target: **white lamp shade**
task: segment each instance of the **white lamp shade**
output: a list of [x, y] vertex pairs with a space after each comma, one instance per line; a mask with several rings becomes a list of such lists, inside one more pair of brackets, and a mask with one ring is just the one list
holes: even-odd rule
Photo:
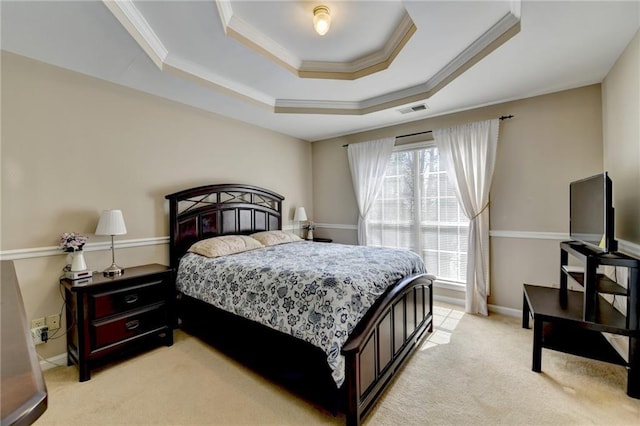
[[295, 212], [293, 220], [297, 222], [301, 221], [305, 221], [309, 220], [307, 218], [306, 212], [304, 207], [298, 207]]
[[121, 210], [106, 210], [101, 213], [100, 218], [94, 235], [123, 235], [127, 233], [125, 224]]

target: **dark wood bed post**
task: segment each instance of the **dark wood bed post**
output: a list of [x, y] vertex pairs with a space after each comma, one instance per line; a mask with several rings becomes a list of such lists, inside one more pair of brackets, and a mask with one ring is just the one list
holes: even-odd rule
[[174, 243], [176, 240], [177, 214], [177, 207], [178, 203], [175, 198], [170, 198], [168, 196], [165, 198], [169, 198], [169, 220], [170, 245], [169, 249], [170, 263], [171, 267], [174, 268], [175, 273], [177, 273], [178, 259], [177, 260], [178, 255], [176, 251], [176, 247]]
[[[344, 406], [348, 425], [360, 425], [393, 378], [416, 349], [422, 338], [433, 329], [433, 308], [432, 287], [435, 277], [427, 274], [416, 274], [405, 278], [387, 289], [355, 327], [342, 349], [346, 364], [343, 388]], [[281, 213], [283, 197], [271, 191], [254, 186], [235, 184], [224, 184], [197, 187], [165, 196], [170, 202], [170, 255], [171, 265], [177, 272], [179, 259], [195, 241], [216, 236], [230, 234], [247, 234], [259, 231], [282, 229]], [[191, 316], [195, 323], [206, 323], [212, 316], [221, 315], [221, 310], [180, 293], [178, 303], [178, 315]], [[279, 332], [248, 320], [241, 319], [234, 330], [237, 336], [244, 336], [243, 340], [250, 340], [258, 334], [273, 336]], [[309, 353], [308, 345], [314, 353], [310, 358], [325, 359], [325, 354], [321, 350], [288, 335], [287, 351], [294, 355]], [[307, 367], [313, 371], [315, 365]]]

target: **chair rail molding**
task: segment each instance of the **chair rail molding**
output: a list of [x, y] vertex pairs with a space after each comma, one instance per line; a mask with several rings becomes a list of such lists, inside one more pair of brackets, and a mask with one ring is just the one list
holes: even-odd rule
[[[30, 258], [65, 255], [69, 253], [63, 252], [58, 246], [47, 246], [45, 247], [40, 247], [20, 249], [6, 250], [0, 251], [0, 260], [14, 260]], [[153, 237], [135, 239], [114, 241], [115, 249], [150, 246], [165, 244], [169, 244], [169, 236]], [[102, 241], [104, 242], [89, 243], [85, 244], [83, 250], [88, 252], [92, 251], [111, 250], [111, 241]]]
[[[0, 251], [0, 260], [14, 260], [49, 256], [66, 255], [66, 253], [61, 251], [57, 246], [48, 246], [44, 247], [39, 247], [19, 249], [5, 250]], [[490, 237], [495, 238], [509, 238], [565, 241], [570, 239], [568, 234], [556, 232], [544, 232], [501, 230], [490, 230]], [[115, 249], [150, 246], [165, 244], [169, 243], [169, 236], [163, 236], [161, 237], [151, 237], [145, 238], [115, 241]], [[618, 240], [619, 244], [619, 251], [635, 256], [640, 256], [640, 244], [635, 243], [624, 240]], [[315, 223], [317, 228], [322, 228], [357, 231], [357, 225], [345, 224], [319, 223]], [[111, 245], [110, 241], [102, 241], [104, 242], [87, 243], [84, 248], [85, 251], [89, 251], [110, 250]], [[291, 224], [283, 226], [283, 230], [292, 230], [296, 228]]]

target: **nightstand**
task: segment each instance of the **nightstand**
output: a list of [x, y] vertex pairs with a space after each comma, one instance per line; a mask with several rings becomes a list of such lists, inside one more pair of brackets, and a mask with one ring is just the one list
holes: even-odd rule
[[313, 238], [313, 241], [316, 242], [320, 242], [329, 243], [333, 242], [333, 240], [328, 238]]
[[90, 371], [93, 364], [98, 361], [108, 361], [127, 350], [140, 350], [144, 344], [153, 343], [153, 339], [158, 339], [169, 347], [173, 344], [172, 310], [173, 302], [173, 269], [157, 264], [127, 268], [121, 276], [107, 277], [98, 272], [89, 280], [74, 281], [64, 278], [60, 282], [64, 288], [66, 307], [68, 365], [78, 364], [80, 382], [90, 380]]

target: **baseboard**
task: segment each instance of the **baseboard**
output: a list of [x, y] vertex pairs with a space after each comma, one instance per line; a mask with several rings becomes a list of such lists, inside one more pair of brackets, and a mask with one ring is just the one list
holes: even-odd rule
[[[522, 315], [522, 311], [517, 309], [494, 305], [489, 304], [488, 307], [490, 314], [491, 312], [511, 317], [520, 318]], [[452, 305], [460, 306], [465, 307], [465, 300], [463, 299], [454, 298], [443, 296], [434, 295], [434, 301], [440, 301]]]
[[434, 301], [439, 301], [452, 305], [460, 306], [464, 307], [465, 305], [465, 300], [463, 299], [455, 298], [444, 296], [434, 295]]
[[488, 305], [489, 312], [491, 312], [511, 317], [520, 318], [521, 318], [522, 314], [522, 310], [496, 305], [490, 305], [492, 304]]
[[40, 360], [40, 365], [42, 372], [60, 366], [67, 366], [67, 352], [47, 358], [43, 358], [39, 356]]

